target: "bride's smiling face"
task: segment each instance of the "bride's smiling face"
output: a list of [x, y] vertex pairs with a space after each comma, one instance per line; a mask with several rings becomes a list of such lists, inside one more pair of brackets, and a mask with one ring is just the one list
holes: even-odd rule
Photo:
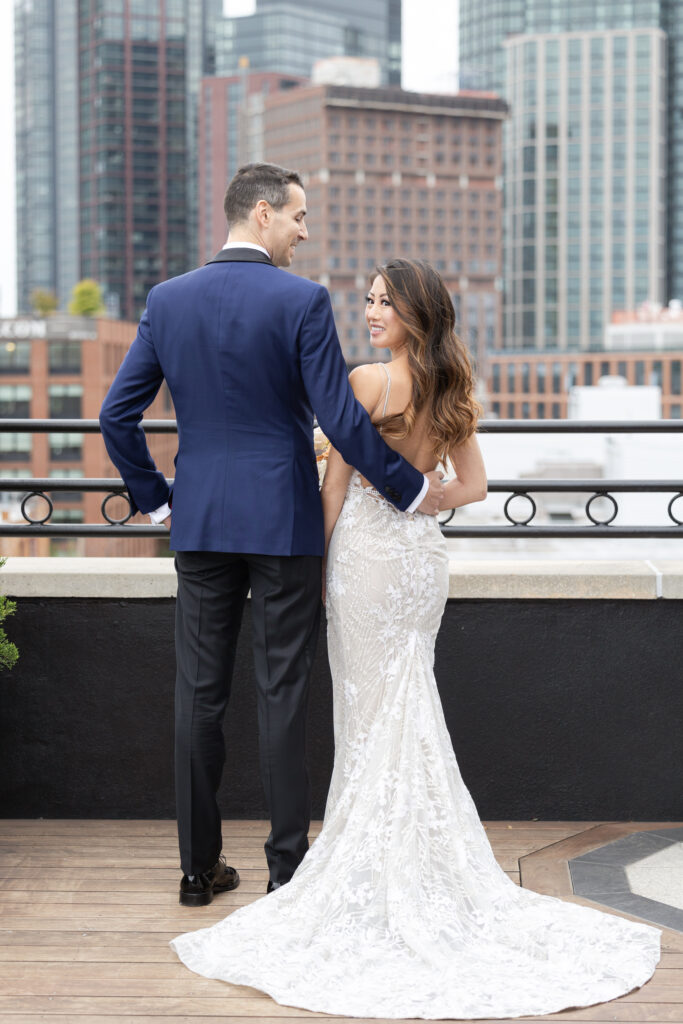
[[365, 317], [370, 331], [370, 340], [373, 347], [380, 348], [388, 348], [395, 354], [406, 344], [408, 331], [388, 299], [384, 280], [379, 274], [375, 279], [366, 297]]

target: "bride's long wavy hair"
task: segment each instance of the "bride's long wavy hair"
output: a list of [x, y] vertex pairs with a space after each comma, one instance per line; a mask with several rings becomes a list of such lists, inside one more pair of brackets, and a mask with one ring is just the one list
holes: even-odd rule
[[481, 408], [474, 397], [474, 377], [467, 350], [455, 331], [455, 312], [450, 295], [440, 275], [425, 261], [395, 258], [375, 269], [385, 282], [387, 297], [407, 331], [408, 359], [413, 381], [411, 401], [403, 412], [384, 417], [381, 423], [384, 436], [403, 438], [411, 433], [419, 413], [426, 408], [429, 414], [429, 433], [435, 458], [441, 462], [454, 455], [454, 450], [474, 433]]

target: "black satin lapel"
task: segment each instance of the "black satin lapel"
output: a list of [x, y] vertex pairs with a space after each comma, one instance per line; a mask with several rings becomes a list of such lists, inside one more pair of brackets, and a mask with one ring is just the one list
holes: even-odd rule
[[233, 249], [223, 249], [211, 260], [207, 261], [207, 265], [220, 262], [245, 262], [262, 263], [273, 266], [272, 261], [269, 257], [257, 250], [246, 248], [235, 248]]

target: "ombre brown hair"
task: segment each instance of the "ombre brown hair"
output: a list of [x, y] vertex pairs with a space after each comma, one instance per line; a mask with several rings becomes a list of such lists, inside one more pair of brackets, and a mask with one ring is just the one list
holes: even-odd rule
[[430, 264], [424, 261], [395, 258], [375, 269], [385, 283], [387, 297], [407, 331], [408, 359], [413, 381], [411, 401], [403, 412], [384, 417], [381, 423], [384, 436], [403, 438], [411, 433], [418, 415], [425, 407], [428, 412], [429, 431], [434, 457], [441, 462], [454, 455], [455, 449], [474, 433], [481, 408], [474, 397], [474, 378], [467, 350], [455, 331], [455, 312], [451, 298], [442, 278]]

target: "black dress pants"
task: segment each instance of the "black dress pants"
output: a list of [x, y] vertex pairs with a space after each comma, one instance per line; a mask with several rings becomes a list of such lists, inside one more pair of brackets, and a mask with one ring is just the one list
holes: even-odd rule
[[176, 797], [181, 867], [185, 874], [203, 873], [215, 864], [222, 849], [221, 818], [216, 798], [225, 758], [222, 724], [230, 693], [237, 640], [246, 596], [251, 588], [254, 656], [258, 707], [260, 769], [271, 817], [271, 831], [265, 846], [271, 881], [288, 882], [307, 850], [310, 819], [310, 785], [305, 756], [305, 729], [309, 680], [317, 639], [321, 606], [321, 557], [311, 556], [278, 556], [208, 552], [176, 552], [178, 591], [176, 614], [176, 735], [175, 758]]

